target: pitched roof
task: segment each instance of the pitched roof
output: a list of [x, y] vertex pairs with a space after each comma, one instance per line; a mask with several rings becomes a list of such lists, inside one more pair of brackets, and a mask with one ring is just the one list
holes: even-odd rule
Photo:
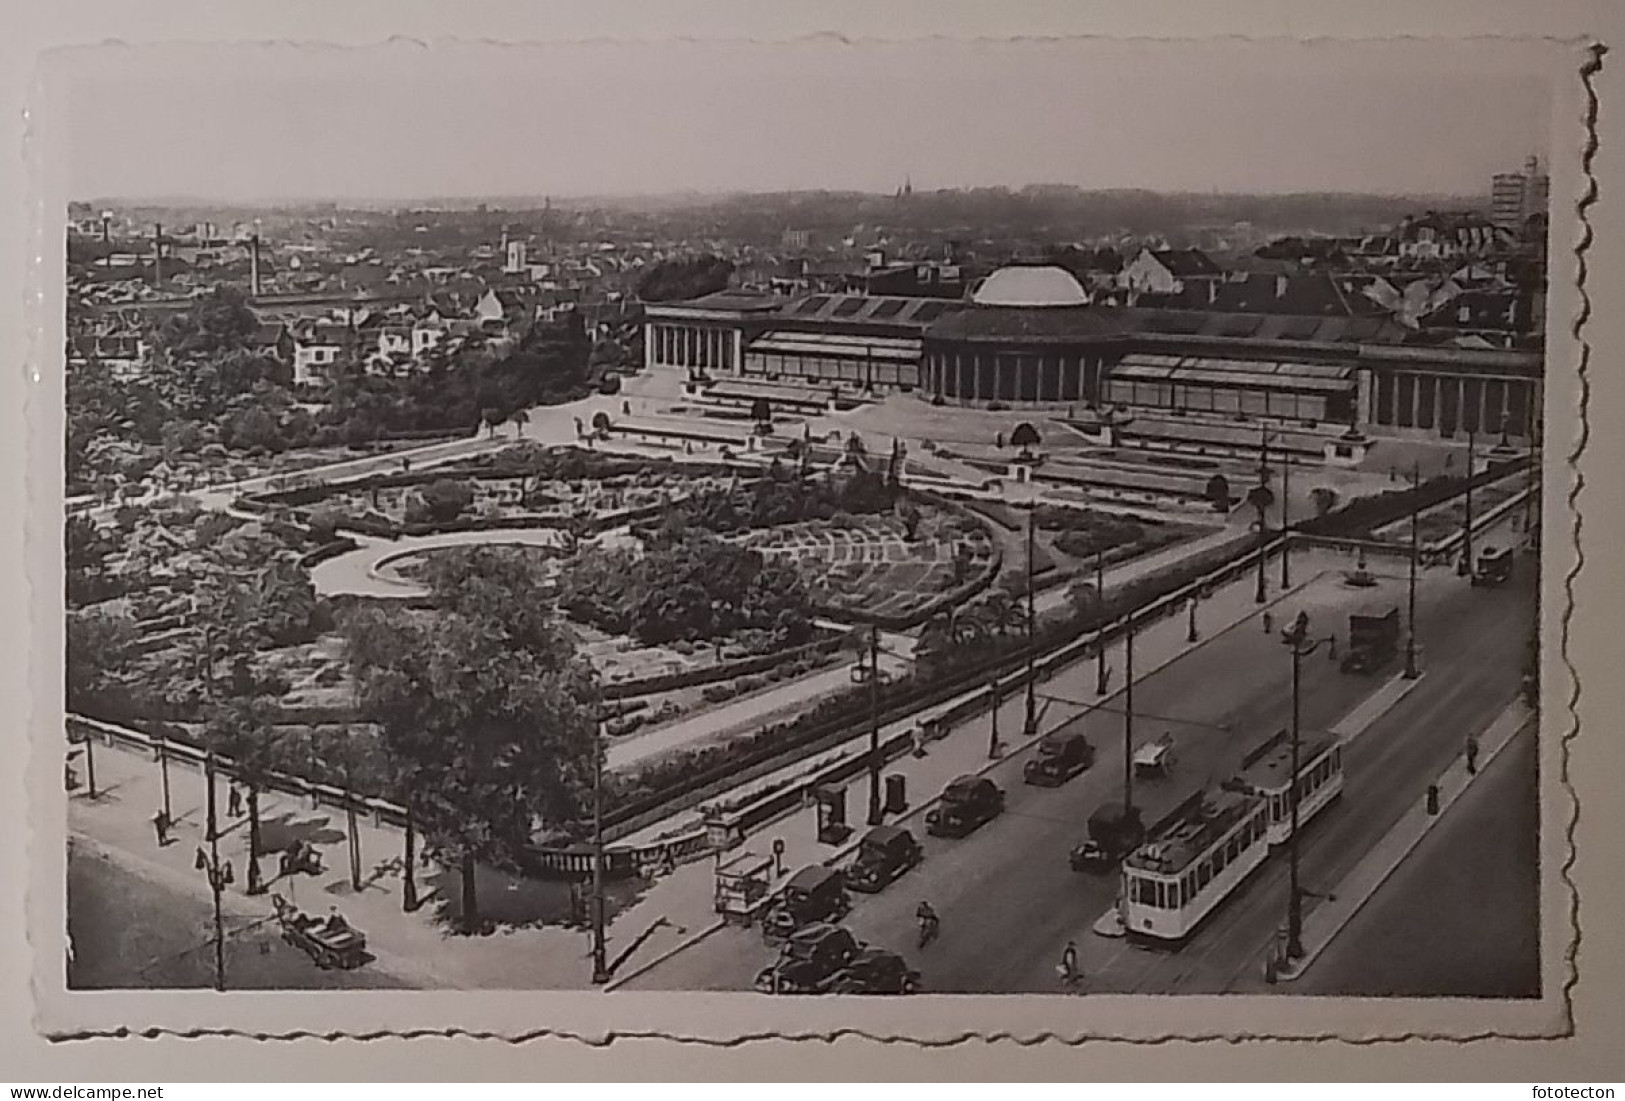
[[1221, 275], [1223, 270], [1206, 254], [1197, 248], [1181, 250], [1167, 250], [1155, 251], [1151, 254], [1177, 278]]

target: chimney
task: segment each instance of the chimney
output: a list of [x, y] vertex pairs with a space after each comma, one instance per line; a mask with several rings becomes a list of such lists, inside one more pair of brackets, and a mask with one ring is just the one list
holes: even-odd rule
[[1207, 279], [1208, 293], [1208, 303], [1211, 305], [1215, 303], [1217, 298], [1217, 291], [1219, 283], [1218, 279]]
[[1277, 274], [1275, 281], [1275, 293], [1277, 298], [1283, 298], [1287, 292], [1288, 284], [1288, 277], [1284, 274]]
[[250, 240], [251, 282], [251, 297], [258, 298], [260, 294], [259, 248], [260, 244], [259, 236], [256, 232]]
[[162, 265], [162, 244], [163, 228], [161, 224], [155, 224], [154, 243], [154, 270], [153, 283], [155, 287], [161, 284], [163, 280]]

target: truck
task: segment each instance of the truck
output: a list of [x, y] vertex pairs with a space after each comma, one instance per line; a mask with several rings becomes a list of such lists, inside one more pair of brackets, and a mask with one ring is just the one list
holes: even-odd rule
[[1073, 870], [1080, 872], [1107, 872], [1143, 842], [1145, 830], [1137, 809], [1125, 809], [1122, 803], [1110, 802], [1099, 807], [1088, 819], [1088, 837], [1070, 853], [1070, 863]]
[[1488, 547], [1481, 552], [1472, 573], [1471, 585], [1475, 587], [1494, 587], [1506, 582], [1511, 576], [1513, 565], [1513, 556], [1510, 548], [1498, 547]]
[[1350, 614], [1348, 644], [1340, 666], [1344, 672], [1367, 673], [1377, 671], [1394, 657], [1398, 649], [1400, 633], [1400, 622], [1398, 607], [1391, 605]]

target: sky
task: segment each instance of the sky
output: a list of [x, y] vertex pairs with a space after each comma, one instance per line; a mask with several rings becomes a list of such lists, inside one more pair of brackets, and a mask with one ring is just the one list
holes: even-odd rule
[[108, 47], [79, 54], [56, 73], [47, 113], [47, 148], [64, 150], [67, 191], [74, 199], [188, 197], [220, 201], [664, 194], [679, 191], [769, 191], [829, 188], [890, 192], [908, 178], [916, 189], [1043, 183], [1169, 191], [1274, 193], [1304, 191], [1474, 195], [1487, 192], [1491, 173], [1520, 169], [1527, 154], [1547, 152], [1552, 97], [1545, 61], [1456, 44], [1063, 42], [1016, 44], [936, 42], [855, 44], [826, 39], [792, 43], [579, 44], [529, 47], [395, 43], [360, 49], [306, 46]]

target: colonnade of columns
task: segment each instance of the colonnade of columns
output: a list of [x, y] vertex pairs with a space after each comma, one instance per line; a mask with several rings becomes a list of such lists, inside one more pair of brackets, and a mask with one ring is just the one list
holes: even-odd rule
[[1471, 431], [1488, 434], [1500, 431], [1504, 422], [1509, 435], [1528, 438], [1538, 421], [1539, 380], [1505, 377], [1478, 377], [1418, 372], [1378, 370], [1368, 391], [1371, 405], [1368, 411], [1368, 422], [1379, 426], [1430, 431], [1446, 438]]
[[706, 326], [651, 322], [645, 326], [645, 359], [648, 367], [665, 366], [730, 371], [738, 370], [739, 331]]
[[923, 358], [920, 387], [929, 395], [964, 401], [1074, 402], [1095, 400], [1099, 395], [1100, 362], [1079, 353], [1022, 353], [929, 351]]

